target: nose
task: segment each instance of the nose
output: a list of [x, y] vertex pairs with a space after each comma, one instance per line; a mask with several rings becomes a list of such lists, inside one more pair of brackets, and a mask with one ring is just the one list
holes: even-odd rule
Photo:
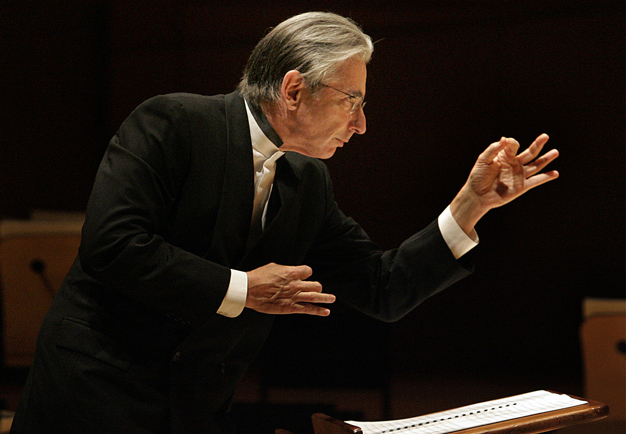
[[361, 106], [353, 115], [350, 122], [350, 130], [357, 134], [364, 134], [366, 131], [366, 117], [364, 111]]

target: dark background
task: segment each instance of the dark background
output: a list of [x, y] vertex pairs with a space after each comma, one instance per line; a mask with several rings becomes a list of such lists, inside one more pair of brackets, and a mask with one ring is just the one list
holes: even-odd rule
[[489, 214], [477, 227], [481, 242], [477, 250], [476, 272], [393, 325], [375, 323], [338, 305], [330, 318], [280, 318], [288, 327], [271, 338], [271, 349], [287, 340], [288, 367], [307, 362], [318, 369], [294, 369], [284, 377], [286, 383], [354, 382], [409, 372], [451, 374], [462, 378], [480, 375], [518, 378], [543, 376], [581, 385], [579, 333], [583, 297], [624, 297], [624, 2], [595, 0], [543, 1], [415, 1], [407, 6], [405, 1], [285, 2], [120, 1], [3, 1], [1, 14], [0, 216], [25, 218], [32, 209], [83, 211], [99, 161], [114, 130], [136, 105], [154, 94], [181, 91], [208, 94], [232, 92], [250, 52], [269, 27], [294, 14], [310, 10], [328, 10], [353, 17], [377, 43], [368, 78], [367, 135], [356, 137], [329, 162], [339, 203], [346, 214], [353, 216], [379, 245], [390, 249], [437, 217], [460, 188], [480, 151], [503, 135], [517, 138], [525, 148], [539, 133], [547, 132], [562, 155], [552, 165], [562, 177]]

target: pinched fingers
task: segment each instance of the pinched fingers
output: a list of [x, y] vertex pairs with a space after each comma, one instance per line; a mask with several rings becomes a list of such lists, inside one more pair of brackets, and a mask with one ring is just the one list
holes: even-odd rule
[[499, 152], [503, 149], [504, 145], [501, 140], [500, 142], [495, 142], [491, 144], [479, 155], [478, 159], [478, 163], [482, 163], [488, 165], [495, 159]]
[[499, 141], [492, 144], [480, 154], [478, 161], [488, 165], [494, 162], [498, 163], [502, 162], [506, 162], [507, 159], [514, 158], [520, 146], [516, 139], [502, 137]]
[[508, 138], [502, 137], [498, 143], [500, 144], [501, 148], [494, 160], [499, 163], [503, 163], [509, 165], [514, 165], [518, 164], [518, 160], [516, 160], [516, 155], [518, 151], [520, 146], [518, 141], [512, 138]]
[[507, 138], [503, 137], [500, 142], [504, 141], [505, 143], [504, 150], [510, 155], [516, 155], [520, 147], [519, 143], [516, 139], [512, 138]]

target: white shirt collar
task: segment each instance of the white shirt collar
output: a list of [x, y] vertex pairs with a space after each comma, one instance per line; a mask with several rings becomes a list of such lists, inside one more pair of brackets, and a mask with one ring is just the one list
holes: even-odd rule
[[266, 159], [272, 156], [276, 152], [282, 152], [265, 134], [261, 129], [253, 115], [249, 107], [248, 102], [244, 100], [247, 114], [252, 144], [253, 149], [262, 154]]

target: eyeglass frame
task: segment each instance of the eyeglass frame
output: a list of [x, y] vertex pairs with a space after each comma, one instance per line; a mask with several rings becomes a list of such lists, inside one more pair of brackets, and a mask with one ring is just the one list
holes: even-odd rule
[[[353, 95], [336, 88], [323, 83], [322, 82], [322, 86], [330, 88], [339, 92], [351, 98], [355, 98], [351, 108], [350, 109], [350, 114], [353, 114], [357, 112], [359, 108], [363, 109], [368, 101], [364, 101], [364, 97], [360, 96]], [[361, 103], [359, 105], [359, 101], [360, 99]]]

